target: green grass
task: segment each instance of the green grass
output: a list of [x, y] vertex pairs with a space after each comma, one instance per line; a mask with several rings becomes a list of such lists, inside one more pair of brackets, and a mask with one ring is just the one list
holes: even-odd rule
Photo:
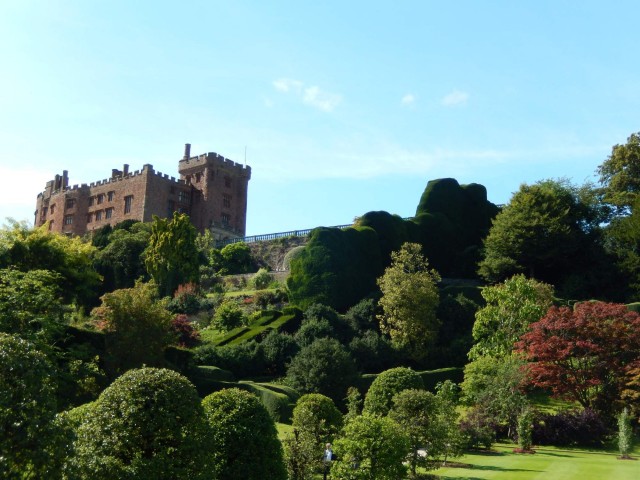
[[[621, 480], [634, 480], [640, 478], [640, 460], [617, 460], [615, 451], [591, 451], [576, 449], [564, 449], [552, 447], [543, 447], [535, 448], [536, 454], [513, 454], [513, 444], [497, 444], [491, 453], [470, 453], [454, 461], [462, 467], [451, 468], [447, 467], [431, 472], [441, 479], [470, 480], [492, 479], [503, 480], [602, 480], [610, 479]], [[640, 458], [640, 449], [636, 447], [634, 458]]]

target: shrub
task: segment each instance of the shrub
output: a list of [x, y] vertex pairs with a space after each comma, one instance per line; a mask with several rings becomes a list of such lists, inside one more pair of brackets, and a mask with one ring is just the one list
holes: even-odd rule
[[495, 423], [488, 414], [479, 408], [473, 408], [460, 423], [460, 429], [464, 445], [466, 449], [473, 449], [482, 448], [488, 450], [496, 440], [496, 427]]
[[379, 372], [392, 367], [397, 360], [397, 352], [392, 346], [390, 341], [387, 337], [383, 336], [372, 330], [367, 330], [360, 336], [355, 337], [349, 344], [349, 349], [355, 360], [359, 368], [364, 372]]
[[217, 308], [211, 323], [212, 326], [217, 329], [225, 332], [244, 325], [246, 324], [246, 318], [243, 312], [235, 302], [231, 301], [225, 301]]
[[172, 329], [177, 338], [177, 342], [179, 346], [191, 348], [197, 345], [201, 336], [185, 314], [178, 314], [173, 318], [171, 326]]
[[345, 317], [346, 320], [354, 331], [364, 332], [368, 330], [379, 330], [379, 324], [376, 315], [378, 312], [378, 308], [377, 301], [372, 298], [365, 298], [352, 307], [346, 312]]
[[117, 478], [152, 478], [156, 479], [203, 478], [207, 469], [206, 443], [208, 431], [199, 398], [194, 387], [186, 378], [175, 372], [165, 369], [143, 368], [126, 372], [105, 389], [82, 420], [77, 430], [74, 455], [67, 466], [72, 478], [110, 479]]
[[216, 347], [209, 345], [196, 348], [194, 358], [197, 364], [202, 365], [212, 365], [231, 371], [239, 378], [255, 375], [261, 375], [264, 371], [264, 359], [261, 347], [256, 341], [252, 340], [235, 345], [229, 345]]
[[554, 414], [544, 414], [539, 416], [534, 420], [533, 437], [533, 443], [542, 445], [598, 447], [602, 445], [608, 432], [606, 425], [602, 418], [593, 410], [586, 409], [579, 411], [565, 411]]
[[364, 413], [381, 416], [387, 415], [392, 405], [392, 398], [398, 393], [406, 389], [424, 389], [424, 384], [422, 379], [418, 373], [409, 368], [403, 367], [397, 367], [385, 371], [378, 375], [371, 385], [366, 395], [364, 405]]
[[325, 319], [313, 319], [311, 320], [304, 320], [299, 330], [296, 332], [294, 337], [296, 342], [302, 347], [306, 347], [318, 339], [323, 338], [332, 338], [334, 335], [334, 331], [329, 322]]
[[55, 427], [53, 423], [56, 411], [55, 385], [54, 381], [56, 377], [54, 368], [43, 353], [35, 349], [34, 345], [16, 336], [0, 333], [0, 433], [0, 478], [45, 478], [55, 475], [58, 461], [55, 449], [57, 440]]
[[350, 354], [336, 339], [325, 338], [314, 341], [311, 345], [303, 348], [292, 360], [287, 371], [287, 383], [302, 393], [321, 393], [330, 397], [337, 403], [341, 403], [345, 396], [347, 388], [355, 382], [357, 375], [355, 364]]
[[331, 399], [325, 395], [312, 393], [303, 395], [299, 398], [293, 411], [292, 425], [302, 434], [308, 434], [313, 437], [317, 446], [319, 447], [326, 442], [333, 440], [333, 436], [339, 432], [342, 426], [343, 419], [341, 414]]
[[274, 423], [266, 409], [254, 394], [235, 388], [213, 393], [202, 401], [207, 420], [212, 429], [212, 438], [209, 447], [213, 461], [215, 478], [226, 479], [261, 480], [286, 480], [287, 476], [284, 465], [282, 447], [277, 437], [277, 433]]
[[531, 450], [532, 442], [532, 431], [533, 413], [527, 408], [524, 409], [518, 417], [517, 422], [517, 433], [518, 445], [521, 452], [526, 452]]
[[266, 366], [270, 374], [279, 375], [285, 374], [286, 366], [298, 352], [300, 348], [299, 346], [291, 335], [272, 330], [264, 339], [261, 343], [263, 353]]
[[257, 273], [252, 276], [251, 281], [251, 285], [257, 290], [262, 290], [268, 287], [271, 282], [272, 282], [273, 278], [271, 274], [264, 268], [260, 268]]
[[192, 283], [179, 285], [172, 298], [167, 305], [168, 310], [173, 313], [190, 314], [194, 314], [200, 310], [201, 304], [200, 293], [196, 284]]

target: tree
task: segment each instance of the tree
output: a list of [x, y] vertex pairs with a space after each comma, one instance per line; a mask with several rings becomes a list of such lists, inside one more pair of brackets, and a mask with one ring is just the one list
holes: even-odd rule
[[254, 261], [251, 255], [251, 251], [246, 243], [242, 242], [237, 242], [226, 245], [218, 253], [212, 253], [211, 262], [220, 274], [224, 275], [248, 273], [253, 270]]
[[566, 307], [551, 307], [545, 317], [530, 325], [530, 331], [523, 335], [518, 347], [530, 363], [529, 369], [532, 383], [537, 386], [551, 389], [554, 395], [576, 401], [584, 407], [607, 413], [614, 409], [628, 380], [627, 374], [635, 365], [640, 355], [640, 315], [627, 309], [626, 305], [600, 302], [584, 302], [576, 305], [573, 310]]
[[210, 443], [207, 448], [213, 461], [214, 478], [229, 479], [264, 480], [262, 479], [286, 480], [287, 475], [283, 459], [283, 452], [274, 423], [266, 409], [254, 394], [236, 388], [220, 390], [208, 396], [202, 402], [207, 420], [212, 431]]
[[[428, 468], [427, 458], [433, 459], [434, 453], [430, 447], [439, 441], [441, 426], [438, 420], [438, 401], [435, 395], [424, 390], [407, 389], [400, 392], [393, 397], [393, 405], [388, 416], [400, 425], [409, 439], [410, 448], [409, 461], [411, 476], [416, 477], [416, 468], [420, 466]], [[426, 455], [420, 455], [419, 449], [426, 449]]]
[[409, 368], [403, 367], [397, 367], [385, 371], [379, 374], [372, 383], [366, 395], [364, 405], [364, 413], [372, 415], [382, 416], [387, 415], [392, 406], [392, 401], [394, 396], [404, 390], [409, 389], [424, 389], [424, 382], [418, 373]]
[[320, 393], [329, 397], [339, 404], [344, 397], [347, 388], [355, 383], [357, 375], [355, 363], [345, 347], [340, 344], [336, 339], [322, 338], [315, 341], [310, 345], [303, 348], [292, 360], [287, 371], [287, 382], [302, 393]]
[[35, 342], [40, 346], [51, 346], [54, 337], [62, 328], [64, 317], [64, 307], [61, 302], [61, 292], [59, 287], [60, 275], [47, 270], [32, 270], [25, 272], [11, 269], [0, 269], [0, 332], [15, 334], [21, 337]]
[[71, 478], [89, 478], [97, 480], [120, 478], [148, 478], [172, 480], [178, 478], [208, 478], [207, 428], [201, 403], [194, 386], [186, 378], [171, 370], [150, 368], [127, 371], [109, 386], [82, 416], [76, 431], [75, 454], [68, 460], [67, 471], [72, 472]]
[[296, 403], [293, 413], [292, 426], [303, 434], [308, 434], [313, 438], [317, 448], [321, 448], [323, 444], [332, 440], [334, 435], [338, 433], [342, 426], [342, 415], [335, 405], [332, 399], [324, 395], [315, 393], [302, 395]]
[[518, 417], [517, 420], [517, 436], [519, 451], [523, 453], [527, 453], [531, 451], [532, 443], [533, 414], [529, 408], [525, 407]]
[[117, 289], [133, 287], [136, 280], [141, 278], [147, 280], [148, 276], [144, 263], [143, 253], [149, 242], [151, 234], [151, 224], [137, 222], [127, 228], [116, 228], [109, 234], [107, 242], [101, 250], [97, 252], [95, 260], [96, 269], [104, 278], [103, 291], [109, 292]]
[[343, 417], [331, 399], [321, 394], [306, 394], [299, 398], [293, 411], [293, 432], [285, 438], [284, 445], [287, 468], [292, 479], [304, 480], [312, 478], [312, 473], [322, 467], [321, 453], [325, 443], [332, 440], [335, 435], [341, 430]]
[[60, 445], [54, 421], [56, 413], [55, 379], [56, 371], [45, 355], [29, 342], [14, 335], [0, 333], [0, 432], [0, 477], [5, 479], [50, 478], [57, 476], [61, 459], [58, 453]]
[[413, 243], [404, 243], [400, 250], [391, 254], [392, 263], [385, 271], [384, 275], [378, 279], [378, 284], [382, 292], [382, 297], [379, 302], [383, 312], [379, 317], [381, 330], [389, 335], [394, 343], [399, 346], [408, 346], [415, 359], [423, 358], [426, 354], [429, 347], [435, 342], [440, 324], [436, 316], [439, 299], [437, 284], [440, 280], [438, 273], [430, 268], [427, 260], [423, 255], [421, 245]]
[[310, 320], [304, 320], [302, 324], [294, 335], [294, 339], [300, 347], [308, 346], [316, 340], [322, 338], [333, 338], [335, 334], [334, 330], [326, 319], [312, 319]]
[[286, 373], [286, 367], [294, 356], [299, 352], [300, 348], [294, 339], [290, 334], [273, 329], [269, 332], [260, 344], [263, 353], [266, 366], [270, 373], [276, 375], [280, 376]]
[[226, 332], [235, 328], [245, 325], [246, 319], [244, 313], [240, 308], [238, 304], [232, 300], [226, 300], [217, 308], [210, 324], [215, 328], [221, 331]]
[[633, 430], [631, 426], [631, 419], [627, 408], [624, 408], [620, 413], [617, 420], [618, 426], [618, 442], [621, 458], [626, 459], [630, 458], [630, 454], [633, 444]]
[[640, 132], [629, 135], [627, 143], [623, 145], [618, 144], [612, 147], [611, 155], [599, 166], [597, 171], [600, 176], [600, 182], [604, 189], [605, 195], [605, 200], [623, 209], [628, 209], [634, 204], [640, 190]]
[[85, 307], [91, 306], [97, 297], [96, 292], [101, 280], [100, 276], [93, 267], [93, 258], [96, 251], [95, 247], [78, 237], [70, 237], [63, 235], [50, 233], [47, 229], [46, 225], [36, 229], [32, 229], [21, 223], [15, 223], [9, 228], [0, 228], [0, 268], [12, 268], [25, 272], [32, 270], [48, 270], [59, 275], [58, 283], [64, 304], [73, 302]]
[[94, 309], [91, 315], [98, 328], [106, 333], [105, 341], [111, 370], [115, 372], [123, 372], [130, 368], [140, 367], [144, 365], [153, 366], [159, 366], [163, 364], [164, 349], [173, 343], [174, 338], [172, 332], [172, 314], [166, 310], [164, 301], [157, 300], [157, 290], [154, 284], [137, 282], [133, 288], [117, 290], [103, 295], [101, 306]]
[[256, 290], [261, 290], [266, 289], [273, 280], [272, 276], [265, 267], [258, 270], [258, 271], [251, 279], [251, 283]]
[[195, 241], [197, 233], [187, 215], [174, 212], [173, 219], [165, 219], [154, 216], [149, 244], [144, 254], [145, 265], [148, 272], [158, 286], [161, 296], [171, 296], [179, 285], [191, 282], [198, 283], [199, 277], [199, 257]]
[[473, 336], [475, 343], [469, 353], [469, 359], [474, 360], [481, 356], [502, 357], [509, 355], [513, 350], [515, 342], [527, 331], [530, 324], [542, 318], [552, 304], [553, 300], [553, 287], [533, 279], [527, 279], [523, 274], [518, 274], [498, 285], [483, 287], [482, 295], [487, 305], [476, 312], [476, 320], [473, 326]]
[[577, 188], [565, 180], [544, 180], [531, 185], [523, 184], [494, 220], [490, 231], [484, 242], [485, 255], [479, 266], [479, 274], [489, 282], [499, 282], [517, 273], [524, 273], [528, 276], [556, 286], [558, 290], [565, 291], [570, 295], [584, 294], [592, 286], [588, 281], [593, 281], [589, 275], [597, 262], [602, 273], [608, 270], [608, 264], [603, 256], [600, 234], [600, 223], [605, 219], [593, 189], [588, 186]]
[[526, 396], [523, 391], [526, 380], [525, 362], [515, 354], [497, 358], [491, 357], [480, 357], [466, 365], [464, 371], [464, 380], [461, 385], [463, 400], [467, 405], [476, 405], [480, 410], [479, 417], [486, 415], [496, 423], [507, 425], [509, 429], [514, 427], [518, 415], [527, 403]]
[[332, 467], [332, 477], [348, 480], [396, 480], [405, 477], [406, 468], [403, 463], [410, 449], [408, 437], [400, 426], [388, 417], [376, 417], [365, 414], [355, 418], [346, 424], [342, 435], [334, 444], [334, 450], [338, 460]]

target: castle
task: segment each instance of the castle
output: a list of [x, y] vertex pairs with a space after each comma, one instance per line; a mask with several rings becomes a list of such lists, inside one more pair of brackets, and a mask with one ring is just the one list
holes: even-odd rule
[[251, 168], [237, 163], [211, 152], [194, 157], [190, 155], [190, 144], [186, 144], [184, 154], [178, 165], [179, 179], [155, 171], [152, 165], [146, 163], [141, 170], [129, 172], [129, 166], [125, 164], [122, 170], [113, 169], [110, 178], [88, 184], [69, 186], [67, 170], [46, 183], [45, 190], [37, 196], [34, 225], [38, 227], [48, 222], [50, 231], [66, 234], [81, 235], [109, 224], [113, 225], [128, 219], [146, 222], [152, 221], [153, 215], [163, 218], [170, 218], [174, 212], [187, 213], [198, 231], [210, 230], [217, 241], [245, 236], [248, 183], [251, 176]]

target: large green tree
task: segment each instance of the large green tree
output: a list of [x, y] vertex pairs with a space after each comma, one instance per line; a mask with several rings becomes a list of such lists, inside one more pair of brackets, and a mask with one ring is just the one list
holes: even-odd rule
[[379, 374], [372, 383], [366, 395], [364, 405], [364, 412], [368, 414], [380, 416], [387, 415], [393, 403], [392, 401], [394, 396], [404, 390], [409, 389], [424, 389], [424, 383], [421, 376], [412, 369], [404, 367], [394, 367]]
[[339, 404], [344, 398], [348, 387], [354, 384], [357, 376], [356, 366], [353, 359], [345, 347], [336, 340], [329, 338], [322, 338], [301, 349], [299, 353], [292, 359], [287, 371], [287, 382], [302, 393], [320, 393], [326, 395]]
[[[553, 285], [563, 294], [573, 296], [602, 294], [601, 281], [596, 285], [595, 277], [601, 278], [607, 271], [608, 262], [603, 257], [600, 224], [605, 217], [593, 188], [589, 186], [575, 187], [565, 180], [544, 180], [531, 185], [523, 184], [494, 220], [490, 231], [484, 242], [484, 257], [479, 266], [479, 275], [491, 282], [500, 282], [519, 272]], [[593, 271], [597, 264], [597, 276]]]
[[107, 360], [112, 373], [120, 373], [132, 368], [144, 366], [162, 366], [164, 359], [164, 349], [172, 343], [174, 339], [172, 331], [172, 314], [166, 310], [164, 301], [160, 301], [157, 297], [157, 290], [154, 284], [138, 282], [133, 288], [116, 290], [103, 296], [101, 306], [94, 309], [91, 315], [98, 328], [106, 333], [105, 339], [108, 356]]
[[8, 227], [0, 228], [0, 268], [12, 268], [25, 272], [32, 270], [48, 270], [59, 275], [59, 282], [60, 292], [65, 303], [73, 302], [86, 307], [93, 305], [97, 297], [97, 289], [101, 280], [93, 265], [93, 260], [96, 250], [91, 244], [78, 237], [70, 237], [49, 232], [45, 226], [36, 229], [32, 229], [22, 223], [14, 223]]
[[406, 434], [400, 426], [388, 417], [376, 417], [365, 414], [354, 418], [346, 424], [342, 436], [334, 443], [334, 450], [339, 460], [332, 466], [331, 473], [332, 477], [348, 480], [397, 480], [405, 477], [407, 467], [403, 464], [410, 449], [409, 440]]
[[179, 285], [192, 282], [198, 284], [199, 276], [199, 255], [195, 240], [198, 233], [187, 215], [174, 212], [173, 219], [166, 219], [155, 217], [152, 225], [149, 245], [145, 251], [145, 264], [148, 272], [156, 283], [162, 296], [171, 296]]
[[84, 409], [76, 420], [76, 439], [74, 445], [75, 452], [66, 465], [69, 478], [98, 480], [125, 479], [145, 479], [172, 480], [180, 478], [199, 479], [210, 478], [207, 448], [209, 433], [201, 403], [194, 386], [184, 377], [171, 370], [150, 368], [129, 371], [114, 381], [89, 408]]
[[407, 347], [414, 358], [419, 359], [427, 355], [429, 347], [436, 341], [440, 323], [436, 316], [439, 300], [437, 284], [440, 280], [439, 274], [431, 268], [418, 243], [404, 243], [400, 250], [391, 254], [392, 263], [378, 280], [382, 295], [379, 304], [383, 311], [379, 317], [381, 330], [389, 335], [394, 343], [400, 347]]
[[203, 401], [204, 411], [211, 430], [211, 439], [206, 448], [212, 457], [213, 463], [213, 478], [221, 480], [243, 479], [250, 480], [286, 480], [287, 475], [283, 458], [283, 449], [277, 437], [277, 430], [267, 410], [255, 395], [246, 391], [234, 388], [221, 390], [206, 397]]
[[541, 319], [552, 304], [554, 292], [552, 286], [532, 279], [527, 279], [523, 274], [518, 274], [500, 284], [484, 287], [481, 293], [486, 302], [485, 306], [476, 312], [476, 318], [473, 328], [474, 344], [469, 353], [469, 359], [474, 360], [481, 356], [502, 357], [509, 355], [514, 350], [514, 345], [523, 334], [527, 332], [530, 324]]
[[21, 479], [54, 478], [59, 475], [60, 458], [58, 452], [59, 440], [54, 422], [56, 411], [55, 381], [56, 371], [45, 355], [32, 344], [14, 335], [0, 333], [0, 477], [4, 479]]
[[622, 145], [617, 144], [612, 147], [612, 151], [610, 155], [598, 168], [598, 173], [600, 176], [600, 182], [603, 187], [606, 201], [624, 210], [632, 207], [636, 200], [640, 191], [640, 132], [629, 135], [627, 143]]

